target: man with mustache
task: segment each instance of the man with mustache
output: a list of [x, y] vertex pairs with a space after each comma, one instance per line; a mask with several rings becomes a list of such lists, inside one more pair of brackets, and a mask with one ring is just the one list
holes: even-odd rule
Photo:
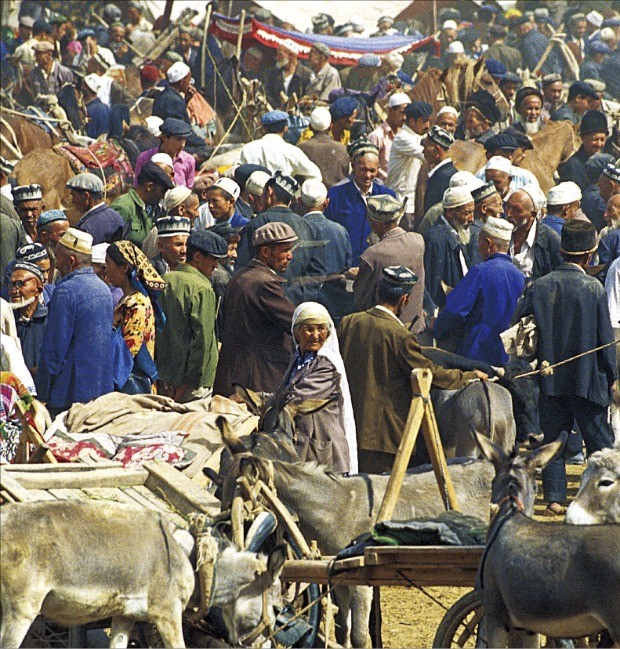
[[25, 230], [28, 243], [31, 243], [37, 239], [36, 226], [37, 220], [45, 208], [40, 185], [36, 184], [17, 186], [13, 190], [13, 201], [16, 211]]
[[446, 295], [442, 283], [453, 288], [468, 272], [465, 247], [469, 242], [469, 228], [474, 218], [474, 200], [470, 191], [464, 186], [448, 187], [443, 196], [443, 214], [429, 230], [425, 237], [425, 248], [424, 261], [426, 288], [436, 305], [441, 308], [445, 305]]

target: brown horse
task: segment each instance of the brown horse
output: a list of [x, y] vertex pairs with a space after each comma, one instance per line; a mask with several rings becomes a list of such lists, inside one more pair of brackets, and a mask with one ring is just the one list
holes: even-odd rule
[[[527, 151], [520, 166], [534, 174], [538, 181], [543, 192], [547, 193], [555, 184], [553, 176], [559, 165], [570, 157], [579, 148], [579, 142], [575, 134], [575, 130], [569, 122], [550, 122], [538, 133], [532, 136], [533, 150]], [[456, 141], [450, 149], [450, 155], [455, 166], [460, 170], [464, 170], [475, 173], [483, 167], [486, 162], [486, 154], [482, 145], [472, 141]]]
[[6, 158], [14, 160], [34, 150], [50, 148], [60, 140], [46, 131], [30, 119], [9, 113], [1, 110], [0, 132], [2, 136], [0, 140], [0, 154]]

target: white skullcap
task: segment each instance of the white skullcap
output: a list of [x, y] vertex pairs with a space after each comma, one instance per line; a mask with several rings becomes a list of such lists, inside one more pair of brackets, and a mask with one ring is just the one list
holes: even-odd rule
[[317, 107], [310, 113], [310, 125], [315, 132], [322, 132], [327, 130], [331, 125], [332, 120], [330, 110], [325, 107]]
[[250, 175], [245, 185], [245, 192], [254, 196], [261, 196], [267, 182], [272, 176], [268, 173], [261, 170], [257, 170]]
[[448, 113], [455, 115], [458, 119], [459, 113], [454, 107], [447, 105], [445, 106], [444, 106], [438, 111], [437, 116], [438, 117], [443, 114]]
[[363, 32], [365, 28], [365, 24], [363, 20], [356, 16], [352, 16], [349, 21], [350, 23], [353, 27], [355, 32], [359, 33]]
[[163, 201], [163, 207], [167, 214], [168, 213], [181, 204], [192, 194], [192, 190], [184, 186], [177, 186], [172, 189], [168, 190], [165, 195]]
[[170, 155], [165, 153], [159, 152], [154, 154], [150, 161], [156, 164], [158, 163], [164, 164], [172, 168], [173, 166], [173, 161]]
[[485, 170], [496, 170], [504, 172], [510, 174], [512, 165], [511, 161], [507, 158], [500, 156], [494, 156], [490, 158], [485, 166]]
[[468, 188], [463, 186], [458, 186], [454, 187], [449, 187], [444, 193], [442, 203], [444, 209], [450, 209], [459, 207], [472, 202], [473, 204], [474, 200]]
[[158, 137], [161, 133], [160, 132], [160, 127], [164, 120], [159, 117], [155, 116], [150, 116], [145, 119], [146, 126], [153, 135]]
[[518, 189], [521, 191], [523, 191], [529, 195], [533, 202], [536, 210], [538, 212], [544, 208], [546, 204], [546, 198], [544, 194], [540, 188], [538, 184], [530, 183]]
[[84, 82], [93, 93], [98, 93], [101, 88], [101, 84], [100, 77], [95, 74], [91, 74], [84, 77]]
[[452, 176], [449, 182], [449, 187], [464, 187], [470, 191], [470, 192], [482, 186], [484, 182], [469, 171], [459, 171]]
[[59, 241], [60, 244], [67, 248], [76, 252], [88, 255], [92, 255], [92, 246], [93, 238], [90, 234], [77, 229], [70, 226]]
[[323, 183], [316, 179], [308, 179], [301, 185], [301, 202], [307, 207], [313, 207], [321, 205], [327, 197], [327, 189]]
[[388, 102], [388, 107], [392, 108], [412, 103], [411, 102], [411, 99], [406, 93], [398, 92], [391, 95]]
[[485, 233], [489, 236], [506, 242], [510, 242], [513, 230], [513, 226], [511, 223], [504, 219], [489, 216], [486, 221], [481, 231]]
[[185, 78], [190, 73], [190, 69], [188, 65], [183, 62], [177, 61], [170, 67], [167, 73], [167, 78], [170, 83], [176, 83]]
[[240, 187], [237, 182], [230, 178], [224, 177], [215, 181], [208, 189], [218, 188], [229, 194], [236, 201], [240, 194]]
[[463, 44], [459, 41], [453, 41], [449, 46], [447, 50], [447, 54], [461, 54], [465, 52], [465, 50]]
[[603, 16], [598, 12], [596, 11], [592, 11], [586, 15], [586, 20], [597, 27], [600, 27], [603, 21]]
[[110, 244], [106, 243], [103, 243], [92, 246], [91, 259], [92, 263], [105, 264], [106, 262], [106, 251]]
[[400, 53], [393, 51], [383, 56], [384, 60], [391, 65], [397, 68], [399, 68], [403, 65], [404, 59]]
[[442, 28], [442, 30], [450, 29], [457, 30], [458, 28], [456, 21], [452, 20], [447, 20], [443, 23]]
[[565, 205], [582, 199], [582, 192], [578, 185], [572, 181], [567, 181], [558, 184], [550, 189], [547, 195], [547, 205]]
[[616, 37], [614, 30], [610, 27], [606, 27], [600, 30], [600, 37], [601, 41], [610, 41], [615, 39]]

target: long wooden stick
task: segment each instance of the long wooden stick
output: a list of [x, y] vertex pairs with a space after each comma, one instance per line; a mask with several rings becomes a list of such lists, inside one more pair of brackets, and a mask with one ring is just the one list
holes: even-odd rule
[[206, 64], [208, 33], [212, 9], [212, 3], [209, 3], [207, 7], [206, 14], [204, 22], [201, 55], [200, 84], [200, 88], [204, 88], [206, 83]]
[[[135, 54], [141, 58], [143, 57], [142, 53], [132, 45], [130, 41], [123, 37], [123, 43]], [[102, 24], [103, 27], [109, 28], [108, 24], [102, 17], [97, 14], [93, 12], [91, 15]]]
[[239, 28], [237, 39], [236, 48], [236, 57], [239, 62], [240, 60], [241, 52], [245, 21], [246, 13], [245, 8], [241, 12]]
[[376, 523], [386, 520], [390, 520], [399, 497], [403, 481], [420, 429], [423, 418], [425, 414], [426, 406], [422, 394], [429, 394], [432, 381], [432, 372], [427, 369], [414, 369], [411, 373], [411, 380], [413, 395], [410, 408], [399, 447], [394, 462], [384, 497], [376, 519]]

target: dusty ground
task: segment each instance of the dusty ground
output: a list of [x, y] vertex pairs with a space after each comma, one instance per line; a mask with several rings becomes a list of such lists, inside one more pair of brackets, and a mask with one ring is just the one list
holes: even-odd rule
[[[383, 646], [387, 648], [431, 647], [435, 632], [445, 612], [458, 598], [467, 593], [469, 589], [453, 588], [429, 588], [425, 589], [437, 602], [432, 601], [427, 595], [410, 589], [395, 587], [389, 588], [382, 588], [381, 598]], [[569, 499], [573, 499], [578, 487], [583, 466], [568, 465]], [[539, 520], [561, 522], [562, 518], [551, 519], [539, 516], [543, 509], [542, 501], [538, 496], [534, 513]], [[539, 483], [539, 493], [543, 489]]]

